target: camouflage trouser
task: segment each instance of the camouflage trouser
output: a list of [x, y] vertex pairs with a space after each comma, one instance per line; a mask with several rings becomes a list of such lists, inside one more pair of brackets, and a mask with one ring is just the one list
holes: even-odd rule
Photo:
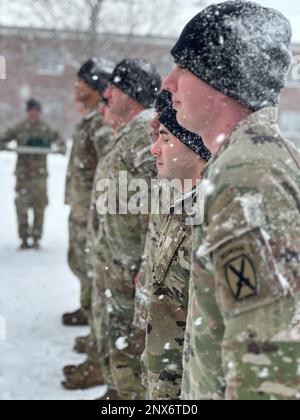
[[93, 263], [94, 267], [93, 274], [92, 301], [92, 322], [96, 340], [98, 352], [100, 359], [102, 374], [103, 378], [109, 389], [115, 390], [116, 388], [113, 381], [110, 368], [109, 357], [109, 351], [110, 347], [108, 342], [109, 338], [108, 327], [108, 310], [107, 312], [104, 282], [102, 276], [102, 268], [103, 266], [100, 255], [95, 254]]
[[[19, 237], [24, 240], [30, 237], [38, 240], [42, 238], [44, 219], [44, 211], [48, 204], [47, 189], [47, 177], [41, 177], [39, 178], [25, 178], [27, 179], [17, 178], [16, 189], [17, 195], [15, 201], [18, 223], [18, 227]], [[33, 209], [33, 225], [29, 227], [28, 213], [29, 209]]]
[[146, 392], [141, 382], [141, 365], [140, 360], [145, 344], [145, 333], [133, 325], [135, 302], [135, 294], [134, 279], [135, 273], [129, 272], [119, 264], [112, 261], [108, 261], [97, 268], [97, 273], [98, 277], [97, 286], [97, 293], [101, 295], [100, 300], [106, 300], [106, 307], [102, 305], [106, 312], [101, 319], [101, 329], [102, 333], [100, 339], [103, 343], [99, 346], [103, 349], [109, 344], [109, 361], [111, 377], [115, 388], [122, 399], [126, 400], [141, 399], [145, 399]]
[[81, 217], [81, 214], [72, 210], [69, 219], [69, 241], [68, 260], [69, 266], [74, 275], [79, 279], [81, 287], [80, 296], [81, 306], [88, 320], [91, 321], [91, 304], [92, 282], [92, 266], [90, 254], [90, 250], [88, 243], [87, 222], [84, 217]]

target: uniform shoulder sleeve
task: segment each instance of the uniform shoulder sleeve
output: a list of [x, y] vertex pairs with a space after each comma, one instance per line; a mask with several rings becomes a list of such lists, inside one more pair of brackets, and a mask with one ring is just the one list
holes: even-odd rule
[[293, 323], [296, 316], [300, 293], [300, 200], [299, 179], [292, 168], [288, 169], [275, 164], [267, 166], [262, 162], [249, 163], [246, 167], [238, 164], [228, 167], [223, 179], [213, 178], [215, 189], [208, 201], [204, 231], [206, 235], [197, 255], [200, 260], [208, 256], [212, 263], [217, 304], [224, 321], [225, 329], [222, 347], [222, 356], [226, 382], [226, 399], [295, 399], [299, 398], [300, 384], [298, 379], [297, 363], [300, 347], [300, 333], [296, 337], [293, 330]]
[[294, 294], [300, 287], [299, 281], [300, 273], [299, 263], [300, 259], [300, 192], [294, 178], [288, 174], [277, 170], [273, 172], [262, 165], [255, 165], [248, 180], [249, 168], [234, 171], [235, 183], [218, 183], [212, 198], [208, 198], [207, 215], [204, 228], [205, 234], [204, 242], [198, 251], [199, 255], [210, 255], [214, 265], [214, 269], [220, 303], [226, 314], [230, 315], [251, 309], [290, 294]]
[[154, 172], [155, 166], [155, 160], [151, 154], [152, 140], [152, 129], [150, 125], [152, 113], [148, 112], [135, 119], [135, 120], [127, 127], [122, 131], [121, 150], [122, 160], [127, 163], [129, 169], [137, 175], [141, 175], [143, 177], [148, 176], [152, 177], [156, 173]]

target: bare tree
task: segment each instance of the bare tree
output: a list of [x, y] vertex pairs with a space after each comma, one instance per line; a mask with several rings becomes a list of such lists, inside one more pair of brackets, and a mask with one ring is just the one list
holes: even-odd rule
[[[119, 5], [124, 11], [124, 15], [122, 19], [116, 27], [130, 36], [141, 34], [146, 36], [157, 35], [167, 35], [173, 32], [177, 14], [178, 14], [180, 1], [178, 0], [163, 0], [165, 1], [157, 0], [120, 0]], [[120, 12], [117, 16], [120, 17]]]
[[[127, 34], [127, 47], [133, 42], [136, 35], [144, 35], [148, 37], [152, 35], [173, 36], [178, 30], [177, 23], [181, 13], [186, 4], [185, 0], [77, 0], [65, 0], [61, 2], [54, 0], [2, 0], [2, 6], [6, 3], [11, 17], [15, 15], [18, 21], [22, 21], [22, 26], [30, 26], [53, 30], [53, 37], [57, 39], [57, 43], [63, 51], [63, 55], [70, 64], [74, 58], [69, 56], [68, 51], [60, 41], [61, 31], [73, 31], [78, 32], [78, 37], [86, 44], [85, 51], [87, 56], [96, 55], [99, 48], [99, 40], [98, 35], [102, 33], [102, 41], [109, 52], [109, 37], [104, 34]], [[198, 5], [203, 4], [206, 0], [198, 0]]]
[[183, 0], [151, 0], [64, 0], [62, 3], [55, 0], [2, 0], [10, 10], [10, 14], [15, 15], [18, 19], [27, 20], [31, 25], [51, 29], [70, 30], [89, 33], [92, 41], [98, 32], [114, 32], [128, 34], [135, 34], [140, 33], [145, 35], [172, 32], [176, 15], [179, 11], [178, 4]]
[[91, 52], [95, 51], [98, 31], [100, 26], [102, 7], [107, 0], [65, 0], [59, 3], [55, 0], [21, 0], [10, 0], [10, 6], [20, 6], [12, 11], [24, 20], [31, 15], [31, 25], [56, 30], [70, 30], [86, 33], [87, 47]]
[[86, 0], [86, 4], [88, 11], [87, 10], [88, 16], [88, 25], [89, 43], [91, 50], [94, 51], [96, 50], [97, 36], [100, 24], [103, 5], [106, 0]]

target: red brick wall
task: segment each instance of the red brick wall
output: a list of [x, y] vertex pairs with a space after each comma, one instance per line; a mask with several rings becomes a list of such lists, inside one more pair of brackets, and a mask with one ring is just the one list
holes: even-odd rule
[[[76, 73], [81, 63], [90, 57], [85, 39], [79, 39], [76, 34], [58, 38], [56, 33], [47, 31], [18, 30], [14, 29], [0, 28], [0, 54], [6, 58], [6, 80], [0, 80], [1, 91], [0, 104], [0, 124], [1, 130], [14, 123], [24, 116], [24, 103], [28, 96], [35, 97], [43, 102], [44, 108], [44, 116], [47, 121], [58, 128], [67, 138], [71, 136], [74, 126], [79, 118], [74, 106], [74, 100], [73, 85], [76, 79]], [[172, 66], [172, 60], [169, 54], [170, 47], [173, 41], [154, 40], [156, 45], [142, 38], [135, 38], [130, 41], [125, 37], [106, 36], [99, 37], [99, 49], [95, 55], [109, 58], [117, 62], [126, 57], [139, 57], [148, 59], [156, 64], [162, 75], [166, 74]], [[62, 64], [63, 72], [59, 75], [49, 75], [39, 74], [38, 70], [42, 62], [48, 59], [52, 53]]]

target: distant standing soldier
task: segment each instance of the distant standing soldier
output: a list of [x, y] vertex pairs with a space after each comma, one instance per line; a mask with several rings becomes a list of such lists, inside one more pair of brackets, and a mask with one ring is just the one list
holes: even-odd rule
[[[27, 103], [27, 119], [14, 127], [8, 129], [0, 138], [0, 149], [5, 147], [9, 142], [16, 141], [17, 145], [16, 152], [20, 147], [15, 173], [17, 178], [16, 189], [17, 196], [15, 201], [17, 212], [19, 236], [22, 242], [20, 248], [24, 250], [31, 248], [39, 249], [39, 242], [42, 237], [44, 221], [44, 212], [48, 204], [47, 189], [47, 179], [48, 175], [47, 164], [47, 148], [49, 152], [56, 144], [56, 151], [65, 154], [66, 150], [65, 144], [58, 132], [49, 127], [50, 126], [41, 119], [42, 105], [34, 99], [30, 99]], [[27, 151], [29, 147], [34, 148], [45, 149], [45, 153], [38, 154], [36, 153], [31, 154]], [[28, 211], [32, 208], [34, 215], [33, 226], [29, 226]], [[32, 245], [28, 242], [32, 238]], [[25, 147], [27, 152], [23, 153]], [[23, 152], [21, 154], [21, 148], [23, 148]]]

